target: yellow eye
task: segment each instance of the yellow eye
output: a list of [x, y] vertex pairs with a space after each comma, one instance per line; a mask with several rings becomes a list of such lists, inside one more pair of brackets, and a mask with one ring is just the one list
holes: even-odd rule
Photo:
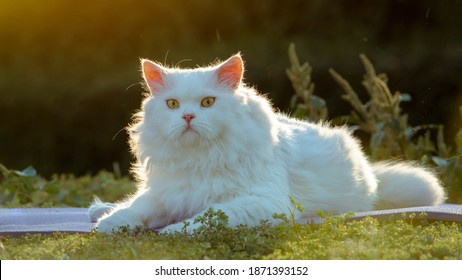
[[167, 106], [171, 109], [175, 109], [179, 108], [180, 104], [178, 100], [174, 99], [168, 99], [166, 100]]
[[205, 97], [201, 102], [201, 106], [207, 108], [207, 107], [211, 107], [214, 103], [216, 98], [214, 97]]

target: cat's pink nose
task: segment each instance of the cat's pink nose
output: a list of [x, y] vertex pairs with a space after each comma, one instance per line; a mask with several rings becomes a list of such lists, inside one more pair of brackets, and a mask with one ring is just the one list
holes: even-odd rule
[[184, 114], [182, 118], [187, 122], [188, 126], [189, 125], [193, 118], [194, 120], [195, 116], [194, 114], [185, 114], [185, 116]]

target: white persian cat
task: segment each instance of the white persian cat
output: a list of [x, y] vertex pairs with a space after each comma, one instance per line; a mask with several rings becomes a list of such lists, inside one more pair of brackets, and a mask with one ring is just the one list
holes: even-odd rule
[[131, 149], [137, 161], [134, 169], [139, 181], [139, 188], [136, 194], [117, 204], [103, 203], [97, 199], [89, 209], [90, 218], [97, 220], [98, 231], [110, 232], [122, 226], [160, 228], [164, 231], [181, 231], [184, 221], [190, 222], [187, 230], [191, 232], [200, 226], [192, 221], [208, 209], [222, 210], [229, 218], [229, 225], [246, 224], [250, 226], [258, 225], [261, 219], [275, 222], [272, 214], [288, 214], [292, 207], [290, 197], [303, 205], [305, 211], [297, 214], [296, 218], [316, 216], [318, 210], [336, 214], [349, 212], [441, 204], [445, 198], [445, 193], [437, 178], [428, 170], [405, 163], [381, 163], [371, 164], [363, 153], [359, 143], [346, 129], [297, 120], [275, 112], [267, 99], [243, 83], [243, 61], [238, 54], [222, 63], [211, 67], [192, 69], [171, 69], [147, 60], [141, 60], [143, 77], [150, 92], [143, 101], [142, 110], [135, 115], [135, 121], [129, 128]]

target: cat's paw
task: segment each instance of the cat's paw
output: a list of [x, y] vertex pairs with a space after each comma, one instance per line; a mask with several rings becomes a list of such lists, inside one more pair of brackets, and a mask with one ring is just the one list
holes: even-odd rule
[[116, 215], [116, 213], [112, 214], [114, 215], [107, 216], [100, 219], [98, 221], [96, 225], [97, 231], [100, 232], [110, 233], [120, 231], [122, 227], [128, 227], [129, 229], [133, 229], [136, 227], [141, 225], [141, 223], [137, 223], [121, 215]]
[[116, 204], [109, 203], [105, 203], [100, 200], [96, 197], [94, 201], [89, 207], [88, 212], [90, 219], [92, 222], [96, 222], [96, 221], [116, 207]]
[[199, 224], [195, 224], [191, 222], [188, 221], [189, 223], [186, 227], [184, 222], [181, 222], [169, 225], [161, 229], [159, 232], [164, 233], [174, 233], [187, 231], [185, 232], [189, 233], [193, 233], [195, 229], [199, 228], [200, 225]]

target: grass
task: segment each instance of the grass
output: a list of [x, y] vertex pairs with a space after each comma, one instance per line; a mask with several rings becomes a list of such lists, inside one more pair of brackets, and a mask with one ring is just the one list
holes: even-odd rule
[[462, 259], [462, 225], [454, 223], [443, 223], [409, 222], [403, 220], [380, 222], [372, 218], [346, 223], [340, 218], [329, 217], [324, 219], [324, 223], [320, 225], [308, 224], [291, 224], [272, 227], [263, 221], [260, 226], [251, 228], [244, 226], [235, 229], [229, 228], [215, 212], [208, 212], [208, 219], [217, 220], [215, 224], [209, 224], [197, 232], [190, 235], [182, 233], [172, 234], [161, 234], [141, 229], [109, 235], [94, 232], [89, 234], [74, 234], [56, 233], [52, 235], [27, 235], [21, 238], [15, 237], [0, 237], [0, 259], [154, 259], [360, 259]]

